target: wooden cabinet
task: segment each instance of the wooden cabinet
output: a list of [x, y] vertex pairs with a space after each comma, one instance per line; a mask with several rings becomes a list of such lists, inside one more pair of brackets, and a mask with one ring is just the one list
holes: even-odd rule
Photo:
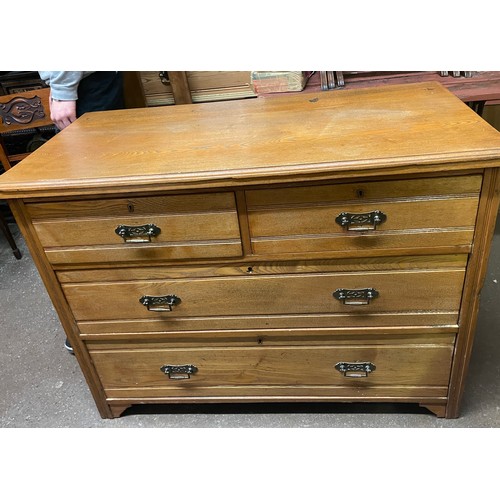
[[152, 71], [142, 71], [138, 74], [147, 106], [160, 106], [164, 105], [209, 102], [234, 99], [253, 98], [257, 95], [253, 89], [250, 71], [188, 71], [184, 72]]
[[0, 179], [0, 196], [9, 201], [103, 417], [119, 416], [126, 408], [137, 403], [300, 401], [414, 402], [427, 407], [439, 416], [457, 417], [472, 345], [482, 283], [499, 203], [500, 134], [439, 84], [433, 82], [364, 90], [291, 95], [253, 100], [86, 114]]

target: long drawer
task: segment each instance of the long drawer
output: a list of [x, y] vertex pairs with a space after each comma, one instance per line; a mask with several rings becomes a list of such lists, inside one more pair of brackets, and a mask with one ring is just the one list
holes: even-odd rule
[[372, 254], [376, 251], [413, 249], [425, 247], [461, 247], [464, 252], [469, 251], [472, 240], [478, 205], [481, 176], [471, 175], [458, 177], [370, 182], [351, 184], [327, 185], [290, 188], [251, 190], [246, 192], [250, 234], [253, 252], [259, 254], [326, 252], [355, 252]]
[[385, 317], [389, 314], [428, 312], [446, 312], [458, 317], [465, 269], [436, 269], [393, 271], [337, 273], [332, 272], [288, 275], [233, 276], [206, 278], [118, 281], [90, 283], [65, 283], [62, 287], [77, 321], [161, 319], [165, 321], [164, 328], [168, 329], [168, 323], [180, 318], [245, 316], [242, 322], [252, 315], [286, 315], [291, 316], [327, 314], [331, 316], [363, 317], [373, 326], [387, 321]]
[[233, 193], [210, 193], [203, 195], [178, 195], [96, 201], [60, 202], [42, 202], [30, 204], [28, 208], [37, 234], [49, 260], [53, 264], [124, 262], [147, 260], [168, 260], [240, 256], [242, 251], [238, 218]]
[[185, 348], [175, 349], [155, 348], [154, 344], [145, 344], [143, 348], [128, 348], [125, 343], [121, 349], [94, 348], [89, 352], [108, 396], [166, 396], [171, 395], [184, 396], [225, 394], [232, 387], [237, 387], [239, 396], [245, 396], [245, 389], [268, 396], [273, 394], [273, 389], [292, 387], [304, 390], [316, 387], [329, 389], [330, 394], [356, 395], [361, 391], [366, 391], [366, 395], [376, 395], [387, 387], [394, 395], [417, 394], [421, 396], [446, 396], [453, 350], [452, 344], [429, 344], [423, 343], [395, 345], [387, 344], [373, 345], [266, 347]]

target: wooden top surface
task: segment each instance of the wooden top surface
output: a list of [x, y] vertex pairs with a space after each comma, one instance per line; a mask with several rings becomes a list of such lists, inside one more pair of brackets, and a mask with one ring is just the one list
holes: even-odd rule
[[490, 161], [500, 159], [500, 134], [450, 92], [436, 82], [423, 83], [334, 92], [304, 93], [246, 100], [90, 113], [83, 116], [13, 168], [0, 177], [0, 197], [10, 198], [157, 190], [179, 187], [221, 186], [286, 179], [298, 174], [304, 179], [339, 171], [351, 175], [377, 169], [379, 173], [403, 166], [430, 167], [438, 163], [453, 164], [465, 162]]
[[[491, 101], [500, 100], [500, 71], [474, 71], [473, 76], [469, 78], [452, 76], [442, 77], [438, 71], [432, 71], [394, 72], [386, 71], [384, 72], [362, 72], [358, 74], [344, 73], [345, 89], [356, 89], [373, 87], [434, 81], [441, 84], [464, 102]], [[320, 91], [320, 83], [319, 72], [316, 72], [308, 81], [305, 92], [314, 91]], [[332, 90], [336, 93], [339, 88]]]

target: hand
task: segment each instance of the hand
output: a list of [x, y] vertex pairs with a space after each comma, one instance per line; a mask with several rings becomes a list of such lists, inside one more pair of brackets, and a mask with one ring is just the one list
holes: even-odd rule
[[62, 130], [76, 120], [76, 101], [62, 100], [54, 100], [50, 99], [50, 108], [51, 118], [54, 123], [59, 130]]

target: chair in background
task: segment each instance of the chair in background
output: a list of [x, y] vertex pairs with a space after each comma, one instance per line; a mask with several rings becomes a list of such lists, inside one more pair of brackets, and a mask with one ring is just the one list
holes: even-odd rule
[[[27, 156], [45, 141], [39, 132], [44, 127], [55, 127], [50, 117], [50, 88], [43, 88], [35, 90], [0, 96], [0, 161], [5, 171], [9, 170], [13, 165]], [[15, 134], [28, 133], [33, 131], [33, 136], [24, 151], [10, 152], [6, 144], [7, 137]], [[5, 235], [17, 260], [22, 257], [4, 217], [0, 212], [0, 229]]]

